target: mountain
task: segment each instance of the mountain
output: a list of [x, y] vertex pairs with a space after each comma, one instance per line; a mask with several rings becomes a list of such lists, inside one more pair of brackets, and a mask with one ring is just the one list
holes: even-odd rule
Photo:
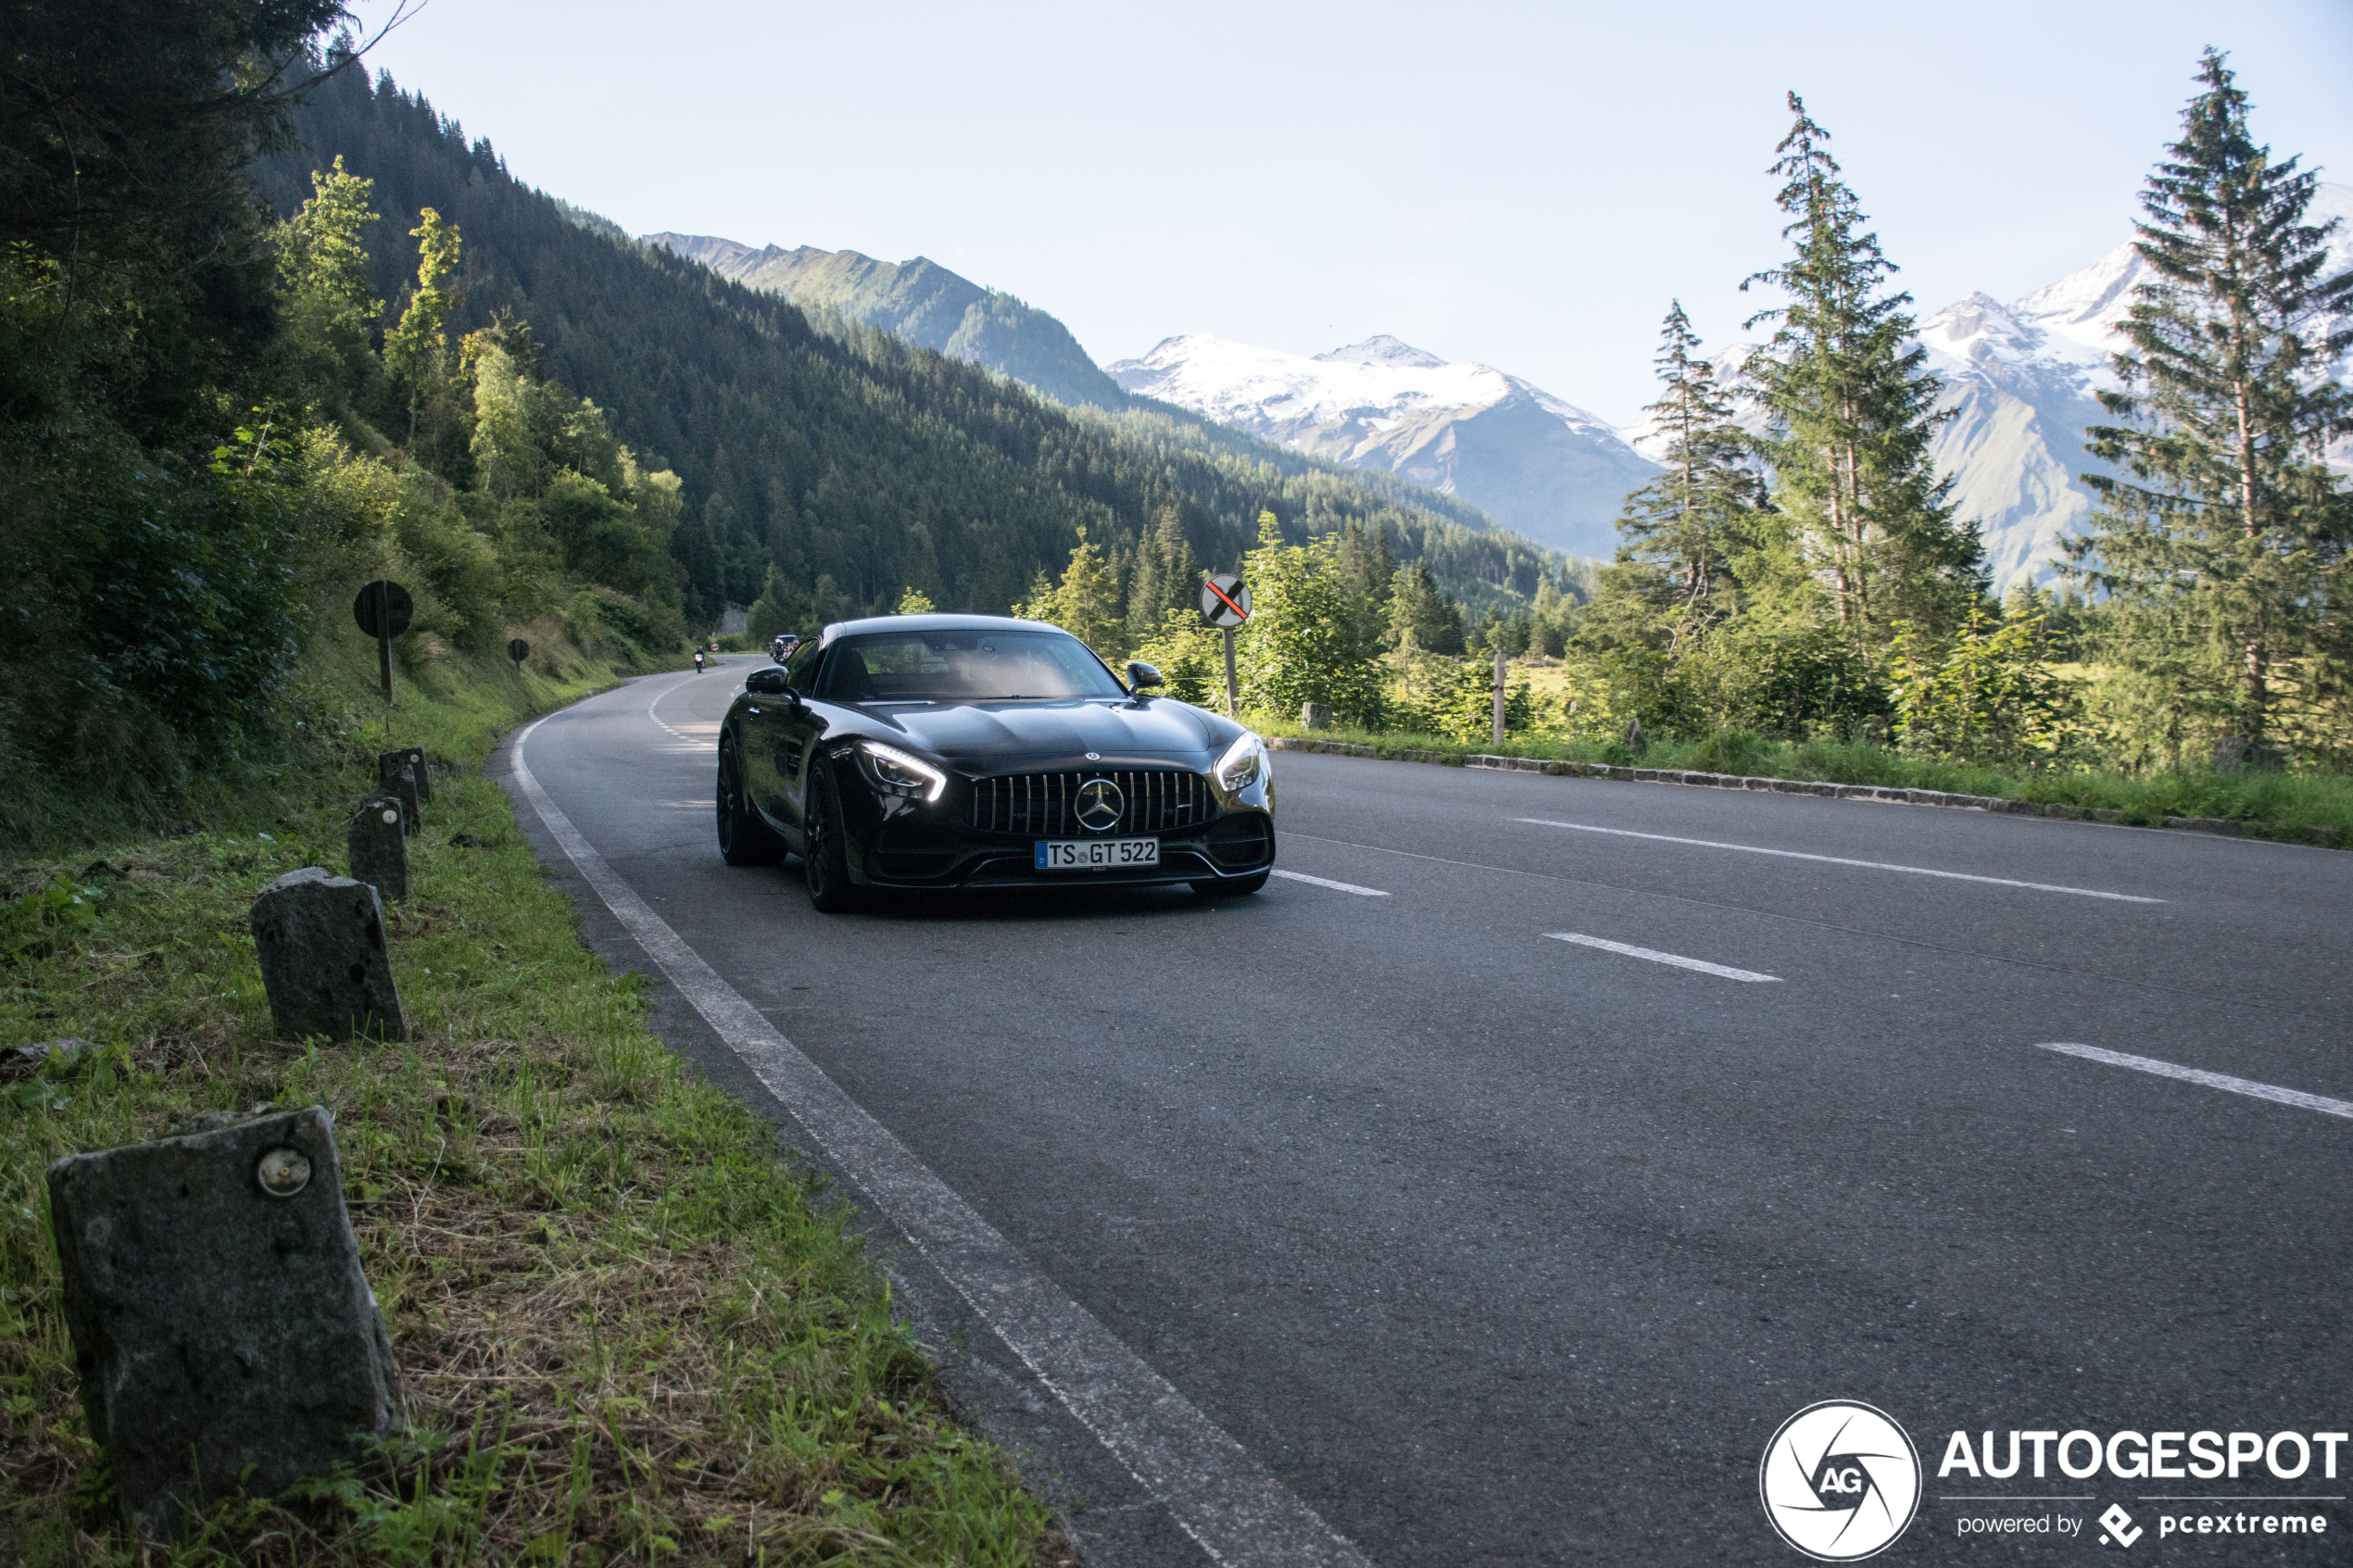
[[1107, 366], [1111, 378], [1128, 393], [1156, 398], [1294, 449], [1393, 475], [1472, 503], [1513, 531], [1565, 553], [1606, 559], [1617, 543], [1613, 524], [1625, 495], [1659, 471], [1605, 421], [1515, 376], [1483, 364], [1449, 361], [1385, 335], [1309, 358], [1197, 334], [1164, 339], [1144, 357]]
[[1014, 377], [1063, 403], [1119, 408], [1128, 401], [1058, 319], [1004, 293], [984, 288], [923, 257], [894, 265], [850, 250], [754, 248], [726, 238], [664, 232], [642, 236], [642, 242], [702, 263], [723, 277], [786, 299], [804, 309], [831, 311], [894, 333], [911, 343]]

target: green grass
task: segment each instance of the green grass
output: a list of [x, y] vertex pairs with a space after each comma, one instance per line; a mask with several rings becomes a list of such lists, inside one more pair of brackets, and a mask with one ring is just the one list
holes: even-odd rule
[[[272, 876], [308, 863], [344, 868], [343, 812], [371, 784], [380, 726], [348, 696], [335, 721], [226, 827], [18, 865], [0, 877], [11, 911], [0, 945], [0, 1048], [77, 1035], [89, 1046], [36, 1061], [0, 1052], [0, 1561], [31, 1563], [805, 1562], [1029, 1564], [1061, 1555], [1047, 1515], [995, 1449], [958, 1430], [840, 1204], [779, 1156], [774, 1130], [691, 1073], [649, 1033], [635, 975], [614, 975], [578, 940], [569, 903], [545, 881], [499, 788], [472, 771], [441, 776], [411, 854], [412, 898], [390, 911], [394, 965], [415, 1039], [395, 1047], [274, 1040], [245, 921], [252, 894]], [[279, 1500], [230, 1499], [153, 1552], [120, 1535], [79, 1400], [42, 1173], [57, 1155], [153, 1136], [189, 1112], [259, 1104], [331, 1110], [366, 1271], [387, 1315], [413, 1428], [359, 1462]], [[511, 698], [459, 666], [403, 691], [393, 736], [474, 764], [502, 721], [595, 682], [585, 667]]]
[[2168, 817], [2220, 818], [2238, 822], [2243, 834], [2353, 848], [2353, 779], [2329, 773], [2218, 773], [2207, 769], [2133, 774], [2085, 769], [1994, 767], [1914, 757], [1869, 742], [1820, 739], [1783, 743], [1739, 734], [1685, 740], [1654, 739], [1639, 759], [1614, 743], [1512, 734], [1500, 747], [1484, 739], [1469, 744], [1430, 734], [1365, 732], [1338, 728], [1309, 732], [1292, 721], [1253, 715], [1260, 733], [1370, 746], [1380, 751], [1422, 750], [1454, 757], [1493, 754], [1834, 783], [1924, 789], [2119, 810], [2127, 823], [2160, 826]]

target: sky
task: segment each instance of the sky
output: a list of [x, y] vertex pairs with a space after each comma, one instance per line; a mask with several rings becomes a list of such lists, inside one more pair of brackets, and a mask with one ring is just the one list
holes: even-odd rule
[[[659, 7], [585, 0], [428, 0], [368, 57], [498, 149], [517, 177], [642, 233], [664, 230], [934, 261], [1057, 315], [1100, 363], [1142, 355], [1164, 337], [1198, 332], [1306, 354], [1387, 332], [1444, 358], [1491, 363], [1620, 425], [1650, 400], [1660, 319], [1678, 296], [1710, 343], [1730, 343], [1772, 293], [1738, 284], [1785, 256], [1769, 164], [1800, 93], [1924, 316], [1975, 290], [2008, 301], [2129, 240], [2141, 183], [2174, 132], [2203, 47], [2228, 50], [2261, 141], [2353, 183], [2353, 0], [1981, 0], [1967, 6], [1782, 0], [1781, 4], [1348, 4], [825, 5], [678, 0]], [[381, 26], [396, 0], [356, 0], [360, 21]]]

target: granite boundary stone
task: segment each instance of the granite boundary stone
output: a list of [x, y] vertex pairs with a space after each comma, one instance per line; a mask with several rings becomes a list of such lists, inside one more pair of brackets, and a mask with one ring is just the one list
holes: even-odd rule
[[373, 886], [307, 866], [279, 877], [263, 888], [248, 916], [278, 1038], [290, 1040], [316, 1035], [336, 1039], [369, 1037], [399, 1042], [409, 1035], [389, 960], [381, 902]]
[[378, 755], [379, 781], [387, 784], [396, 778], [404, 767], [412, 771], [420, 803], [430, 803], [433, 796], [429, 768], [423, 748], [418, 746]]
[[407, 849], [408, 832], [401, 802], [396, 795], [381, 794], [362, 802], [346, 825], [350, 879], [374, 887], [383, 902], [403, 901], [408, 895], [409, 867]]
[[[62, 1302], [91, 1430], [105, 1449], [118, 1500], [142, 1535], [169, 1536], [184, 1512], [238, 1488], [267, 1496], [359, 1452], [358, 1435], [384, 1436], [399, 1419], [397, 1369], [347, 1215], [329, 1113], [318, 1105], [292, 1112], [208, 1119], [227, 1123], [140, 1144], [65, 1157], [49, 1166], [47, 1183], [63, 1277]], [[280, 1197], [260, 1180], [265, 1156], [289, 1179], [301, 1170], [280, 1150], [307, 1160], [308, 1179]]]
[[421, 798], [413, 769], [403, 766], [392, 777], [380, 779], [377, 794], [390, 795], [398, 799], [402, 809], [404, 834], [414, 835], [422, 826]]

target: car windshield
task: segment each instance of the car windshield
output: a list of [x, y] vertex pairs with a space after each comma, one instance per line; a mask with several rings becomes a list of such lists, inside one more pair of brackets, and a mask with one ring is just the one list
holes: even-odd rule
[[1102, 664], [1076, 638], [1055, 631], [949, 630], [868, 634], [844, 639], [828, 656], [817, 697], [841, 703], [940, 702], [1114, 697], [1126, 695]]

